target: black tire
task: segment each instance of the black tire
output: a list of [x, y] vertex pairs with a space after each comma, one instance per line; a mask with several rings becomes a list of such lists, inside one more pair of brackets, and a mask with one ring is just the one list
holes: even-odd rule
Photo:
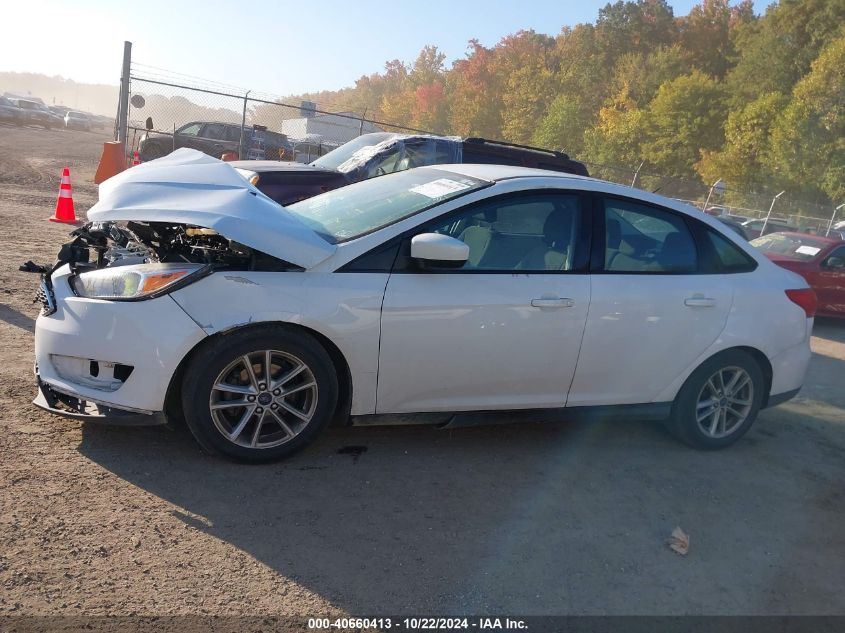
[[[210, 339], [193, 355], [185, 372], [182, 384], [181, 401], [187, 425], [202, 448], [209, 452], [242, 462], [257, 463], [276, 461], [293, 454], [313, 442], [331, 420], [335, 411], [338, 395], [338, 380], [333, 363], [324, 348], [309, 334], [271, 325], [264, 328], [253, 328]], [[316, 387], [308, 387], [299, 392], [310, 410], [310, 417], [307, 422], [294, 417], [277, 404], [281, 398], [299, 398], [300, 395], [272, 396], [272, 381], [289, 373], [291, 367], [298, 367], [294, 361], [299, 361], [307, 368], [301, 372], [303, 384], [316, 383]], [[246, 355], [251, 361], [258, 361], [253, 367], [258, 396], [253, 396], [254, 403], [243, 407], [226, 405], [226, 409], [211, 413], [212, 401], [217, 405], [240, 401], [251, 396], [224, 393], [214, 387], [220, 377], [225, 385], [235, 384], [248, 387], [249, 381], [232, 383], [232, 377], [247, 376], [247, 366], [236, 364]], [[266, 350], [272, 350], [270, 381], [265, 386], [262, 359]], [[252, 447], [243, 444], [260, 435], [267, 447]], [[224, 435], [224, 429], [236, 434], [239, 425], [243, 429], [234, 440]], [[266, 420], [259, 426], [262, 399]], [[295, 400], [284, 402], [297, 408]], [[241, 423], [246, 416], [249, 420], [244, 427]]]
[[[701, 450], [717, 450], [734, 444], [749, 430], [758, 415], [764, 396], [765, 382], [762, 370], [756, 360], [749, 354], [740, 350], [727, 350], [707, 360], [691, 374], [682, 387], [673, 403], [670, 417], [666, 424], [668, 429], [675, 437], [692, 447]], [[742, 402], [748, 401], [749, 404], [740, 406], [729, 403], [726, 397], [716, 399], [707, 385], [709, 379], [722, 370], [727, 378], [736, 375], [735, 369], [740, 369], [748, 376], [751, 387], [751, 393], [744, 392]], [[724, 436], [711, 436], [699, 423], [697, 418], [708, 410], [704, 406], [699, 414], [699, 405], [706, 400], [714, 400], [714, 406], [738, 407], [745, 415], [744, 419], [734, 418], [735, 427], [730, 430], [726, 424]], [[714, 409], [713, 416], [709, 416], [701, 423], [705, 426], [711, 426], [716, 414]], [[713, 384], [718, 387], [718, 380], [714, 379]]]

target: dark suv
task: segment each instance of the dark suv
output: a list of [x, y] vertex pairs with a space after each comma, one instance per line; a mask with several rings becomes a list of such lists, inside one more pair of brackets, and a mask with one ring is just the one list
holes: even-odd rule
[[251, 127], [242, 128], [240, 124], [194, 121], [181, 126], [171, 135], [154, 135], [150, 131], [142, 136], [139, 145], [139, 155], [142, 161], [152, 160], [168, 154], [175, 149], [186, 147], [196, 149], [219, 159], [223, 153], [228, 151], [239, 152], [242, 130], [244, 139], [244, 158], [255, 159], [280, 159], [289, 158], [293, 156], [292, 146], [285, 135], [261, 128]]
[[458, 163], [475, 163], [523, 166], [588, 176], [587, 167], [560, 152], [476, 138], [445, 137], [426, 135], [410, 135], [382, 132], [362, 135], [315, 160], [308, 165], [275, 161], [237, 161], [232, 163], [261, 191], [280, 204], [289, 204], [355, 182], [389, 173], [426, 165]]

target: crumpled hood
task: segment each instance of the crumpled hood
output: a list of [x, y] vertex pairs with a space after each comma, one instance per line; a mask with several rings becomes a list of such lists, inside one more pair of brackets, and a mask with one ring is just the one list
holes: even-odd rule
[[192, 225], [213, 229], [225, 237], [303, 268], [309, 268], [328, 258], [336, 249], [291, 213], [254, 188], [228, 164], [193, 149], [181, 148], [164, 157], [133, 167], [103, 182], [99, 187], [99, 200], [87, 213], [89, 221], [116, 221], [169, 222]]

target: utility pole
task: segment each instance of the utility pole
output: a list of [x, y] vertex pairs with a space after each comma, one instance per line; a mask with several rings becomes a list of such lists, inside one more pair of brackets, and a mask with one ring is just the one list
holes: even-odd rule
[[239, 143], [239, 159], [244, 159], [244, 144], [245, 124], [246, 114], [248, 102], [248, 96], [252, 90], [248, 90], [244, 97], [244, 102], [242, 116], [242, 122]]
[[116, 135], [116, 140], [125, 143], [127, 139], [128, 113], [130, 82], [131, 53], [132, 43], [125, 40], [124, 45], [121, 84], [118, 111], [118, 115]]

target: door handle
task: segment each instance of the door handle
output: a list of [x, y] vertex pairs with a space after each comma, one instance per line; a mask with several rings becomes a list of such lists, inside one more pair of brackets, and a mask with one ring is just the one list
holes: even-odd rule
[[540, 298], [531, 300], [531, 306], [541, 308], [559, 308], [572, 307], [575, 305], [575, 301], [570, 298]]
[[691, 307], [714, 307], [716, 304], [716, 300], [712, 298], [707, 298], [703, 296], [694, 296], [684, 300], [684, 305]]

